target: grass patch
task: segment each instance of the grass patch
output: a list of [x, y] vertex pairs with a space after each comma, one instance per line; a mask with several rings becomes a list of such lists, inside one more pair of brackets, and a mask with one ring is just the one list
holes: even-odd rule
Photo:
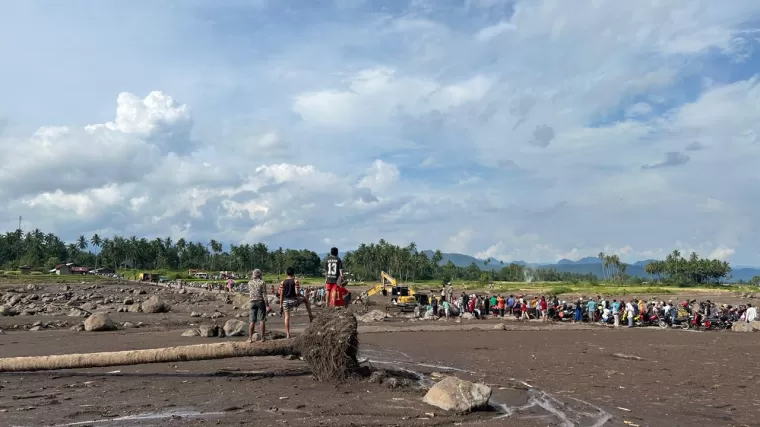
[[558, 295], [575, 292], [574, 291], [574, 289], [568, 286], [556, 286], [549, 289], [549, 293], [552, 295]]

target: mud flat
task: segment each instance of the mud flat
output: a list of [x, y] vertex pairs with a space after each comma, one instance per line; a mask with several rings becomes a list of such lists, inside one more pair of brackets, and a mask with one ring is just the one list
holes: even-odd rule
[[[758, 335], [727, 332], [695, 332], [638, 328], [613, 330], [599, 327], [508, 323], [508, 330], [493, 330], [496, 321], [415, 322], [402, 318], [360, 325], [360, 360], [374, 367], [405, 373], [414, 384], [406, 388], [357, 380], [334, 384], [313, 381], [305, 362], [278, 357], [233, 359], [78, 370], [0, 374], [0, 417], [7, 426], [157, 426], [250, 425], [361, 426], [475, 425], [511, 425], [532, 426], [703, 425], [756, 425], [760, 411]], [[209, 338], [180, 336], [189, 327], [234, 319], [245, 321], [245, 307], [214, 294], [195, 294], [141, 285], [114, 283], [72, 292], [83, 294], [93, 311], [108, 311], [120, 330], [100, 332], [75, 332], [66, 327], [45, 327], [32, 331], [28, 326], [36, 322], [67, 321], [72, 325], [83, 319], [47, 314], [0, 316], [0, 357], [27, 356], [152, 348], [226, 340], [245, 340], [245, 337]], [[449, 414], [423, 403], [424, 387], [446, 374], [488, 384], [493, 388], [492, 409], [465, 415]], [[163, 313], [118, 312], [126, 299], [147, 299], [156, 293], [172, 307]], [[26, 291], [55, 300], [58, 291], [53, 287]], [[299, 333], [308, 321], [300, 309], [295, 318], [295, 334]], [[267, 323], [272, 330], [282, 330], [282, 318], [274, 316]], [[191, 317], [191, 313], [221, 313], [223, 317]], [[614, 353], [623, 353], [640, 359], [615, 357]], [[142, 326], [122, 328], [124, 322]]]

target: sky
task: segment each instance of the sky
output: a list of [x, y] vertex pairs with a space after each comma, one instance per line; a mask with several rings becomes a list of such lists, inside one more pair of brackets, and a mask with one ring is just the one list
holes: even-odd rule
[[615, 253], [626, 261], [661, 258], [674, 249], [746, 265], [760, 265], [760, 138], [760, 5], [756, 0], [724, 2], [689, 0], [573, 0], [409, 0], [389, 2], [353, 0], [164, 0], [0, 1], [0, 199], [0, 231], [16, 230], [20, 215], [24, 231], [37, 228], [74, 241], [79, 235], [167, 237], [232, 244], [264, 242], [271, 247], [309, 248], [321, 253], [333, 245], [345, 250], [379, 240], [509, 261], [546, 262]]

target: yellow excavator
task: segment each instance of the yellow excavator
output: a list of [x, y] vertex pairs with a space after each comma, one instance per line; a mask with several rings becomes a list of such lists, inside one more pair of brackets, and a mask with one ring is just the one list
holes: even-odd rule
[[383, 296], [390, 296], [390, 304], [386, 306], [386, 310], [407, 311], [413, 311], [420, 303], [427, 304], [427, 295], [421, 294], [417, 294], [413, 288], [403, 284], [398, 284], [397, 280], [384, 271], [381, 271], [381, 282], [372, 288], [362, 293], [357, 302], [362, 301], [365, 305], [366, 310], [370, 297], [381, 292]]

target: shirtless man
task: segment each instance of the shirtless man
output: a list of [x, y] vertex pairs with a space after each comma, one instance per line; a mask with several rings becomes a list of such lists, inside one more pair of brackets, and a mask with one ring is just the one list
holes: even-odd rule
[[287, 278], [281, 282], [279, 288], [279, 293], [280, 311], [284, 313], [284, 323], [286, 331], [286, 338], [290, 338], [290, 321], [291, 311], [302, 303], [306, 306], [310, 323], [313, 319], [313, 317], [308, 299], [300, 294], [300, 283], [295, 277], [295, 272], [292, 267], [288, 267], [286, 271]]

